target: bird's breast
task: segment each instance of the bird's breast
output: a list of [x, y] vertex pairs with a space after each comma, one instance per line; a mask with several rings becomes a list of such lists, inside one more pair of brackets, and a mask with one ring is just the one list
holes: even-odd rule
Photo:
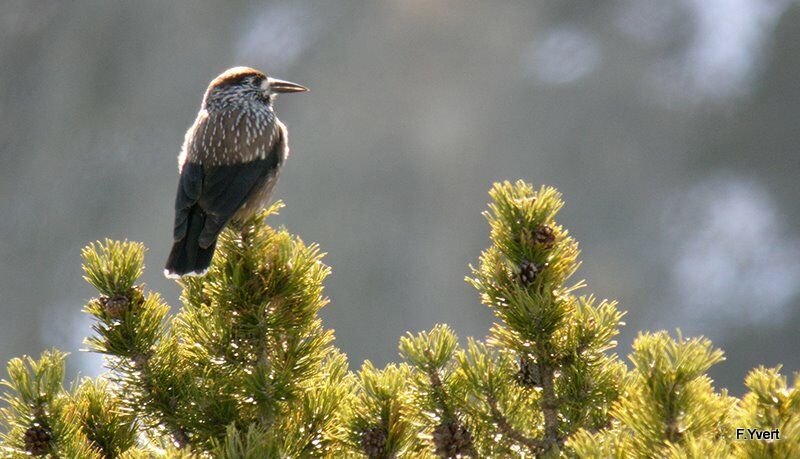
[[281, 125], [271, 110], [225, 110], [213, 112], [202, 110], [195, 123], [188, 131], [184, 145], [185, 156], [189, 161], [210, 166], [220, 166], [243, 163], [266, 158], [271, 155], [282, 138]]

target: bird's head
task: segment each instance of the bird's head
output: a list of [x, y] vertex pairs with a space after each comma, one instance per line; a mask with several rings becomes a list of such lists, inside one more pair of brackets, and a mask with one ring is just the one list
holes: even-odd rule
[[221, 107], [246, 103], [256, 103], [271, 104], [277, 95], [281, 93], [304, 92], [309, 90], [305, 87], [291, 82], [269, 77], [262, 72], [248, 67], [235, 67], [225, 71], [214, 79], [209, 85], [204, 98], [204, 106], [216, 106]]

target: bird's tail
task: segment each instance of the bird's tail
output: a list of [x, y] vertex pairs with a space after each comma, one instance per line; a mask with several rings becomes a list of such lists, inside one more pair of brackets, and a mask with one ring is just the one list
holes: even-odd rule
[[201, 275], [206, 272], [211, 263], [216, 244], [216, 236], [207, 247], [202, 247], [198, 241], [206, 222], [206, 213], [196, 205], [188, 211], [187, 225], [184, 237], [175, 241], [168, 258], [164, 273], [169, 278], [178, 278], [185, 275]]

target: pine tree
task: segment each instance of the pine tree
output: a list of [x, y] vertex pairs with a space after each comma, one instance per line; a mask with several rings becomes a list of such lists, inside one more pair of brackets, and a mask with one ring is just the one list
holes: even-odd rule
[[664, 332], [640, 335], [634, 344], [634, 351], [630, 358], [634, 367], [626, 384], [626, 389], [613, 408], [612, 413], [617, 422], [611, 427], [593, 436], [584, 431], [571, 440], [571, 446], [583, 457], [603, 457], [609, 444], [614, 451], [625, 452], [621, 457], [697, 457], [701, 456], [728, 457], [730, 450], [724, 446], [732, 429], [729, 424], [736, 402], [723, 391], [717, 394], [705, 372], [714, 364], [723, 359], [722, 352], [712, 348], [710, 341], [703, 339], [684, 340], [680, 334], [676, 341]]
[[795, 373], [793, 385], [789, 386], [786, 378], [780, 374], [780, 367], [770, 369], [759, 367], [748, 374], [744, 381], [750, 392], [743, 397], [733, 418], [735, 428], [757, 428], [765, 430], [779, 429], [781, 440], [772, 442], [744, 441], [734, 443], [734, 450], [739, 457], [764, 457], [768, 458], [791, 457], [800, 457], [800, 374]]
[[[641, 333], [634, 344], [629, 367], [612, 352], [623, 315], [614, 302], [579, 293], [585, 283], [571, 280], [580, 265], [578, 244], [555, 219], [563, 203], [556, 189], [506, 182], [493, 186], [487, 213], [491, 242], [467, 280], [498, 319], [484, 340], [468, 338], [462, 348], [454, 331], [445, 324], [400, 338], [399, 353], [404, 362], [378, 369], [368, 361], [351, 373], [346, 356], [335, 348], [333, 332], [324, 328], [318, 314], [327, 303], [322, 284], [329, 271], [319, 247], [266, 224], [280, 203], [248, 221], [227, 229], [221, 236], [212, 267], [205, 276], [181, 279], [183, 307], [174, 316], [159, 295], [137, 282], [143, 273], [144, 247], [140, 243], [107, 241], [91, 244], [83, 251], [85, 278], [99, 293], [83, 309], [94, 318], [88, 348], [104, 355], [107, 372], [96, 379], [84, 378], [64, 388], [66, 354], [52, 349], [36, 360], [26, 357], [9, 361], [1, 414], [0, 457], [128, 458], [184, 458], [359, 457], [370, 458], [546, 457], [647, 458], [800, 457], [800, 375], [791, 387], [779, 368], [753, 370], [744, 381], [750, 392], [739, 400], [716, 388], [705, 373], [724, 356], [704, 338], [674, 338], [665, 332]], [[742, 428], [780, 431], [780, 441], [740, 441], [735, 437]]]
[[[605, 354], [614, 346], [623, 313], [618, 311], [615, 302], [597, 301], [593, 296], [577, 296], [575, 292], [585, 285], [581, 282], [567, 284], [579, 266], [577, 243], [554, 219], [563, 204], [560, 194], [554, 188], [542, 187], [538, 192], [525, 182], [505, 183], [494, 185], [490, 193], [493, 201], [485, 215], [490, 223], [492, 246], [481, 255], [479, 268], [473, 268], [474, 278], [469, 280], [501, 321], [495, 324], [486, 343], [494, 349], [488, 352], [484, 346], [472, 345], [467, 354], [460, 358], [462, 371], [468, 378], [474, 396], [483, 403], [504, 437], [535, 454], [560, 449], [569, 435], [581, 428], [597, 429], [608, 422], [608, 407], [618, 396], [625, 368], [613, 354]], [[490, 365], [498, 373], [496, 381], [485, 379], [471, 365], [497, 354], [504, 356]], [[523, 417], [512, 413], [522, 406], [529, 407]], [[516, 372], [510, 371], [509, 362], [517, 364]]]

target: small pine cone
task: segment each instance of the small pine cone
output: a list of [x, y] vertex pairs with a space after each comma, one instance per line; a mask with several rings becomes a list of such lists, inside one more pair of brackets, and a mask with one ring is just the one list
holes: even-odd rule
[[110, 317], [117, 319], [122, 318], [127, 311], [129, 307], [130, 301], [125, 297], [120, 295], [109, 298], [103, 298], [104, 305], [106, 310]]
[[31, 411], [34, 418], [35, 419], [41, 419], [46, 417], [46, 411], [45, 407], [41, 405], [31, 407]]
[[136, 371], [143, 371], [149, 360], [148, 356], [144, 354], [137, 354], [132, 358], [133, 366]]
[[548, 249], [552, 247], [555, 241], [555, 234], [552, 228], [549, 225], [543, 224], [537, 227], [534, 232], [533, 237], [535, 243], [543, 246]]
[[469, 430], [460, 423], [456, 421], [446, 421], [434, 427], [433, 440], [435, 447], [435, 452], [439, 457], [446, 458], [457, 458], [461, 457], [474, 456], [473, 439]]
[[519, 370], [516, 376], [517, 383], [521, 386], [529, 388], [541, 387], [541, 382], [539, 369], [535, 362], [530, 357], [521, 357], [519, 364]]
[[536, 277], [539, 272], [539, 268], [533, 263], [529, 261], [525, 261], [519, 265], [519, 271], [518, 278], [520, 283], [524, 286], [528, 286], [533, 283]]
[[384, 450], [386, 446], [388, 434], [384, 428], [379, 426], [378, 426], [367, 429], [361, 433], [360, 445], [365, 454], [370, 458], [379, 458], [384, 454]]
[[44, 456], [50, 452], [50, 443], [52, 439], [52, 432], [47, 426], [37, 422], [35, 422], [32, 426], [28, 428], [24, 434], [24, 443], [26, 451], [30, 453], [34, 456]]

